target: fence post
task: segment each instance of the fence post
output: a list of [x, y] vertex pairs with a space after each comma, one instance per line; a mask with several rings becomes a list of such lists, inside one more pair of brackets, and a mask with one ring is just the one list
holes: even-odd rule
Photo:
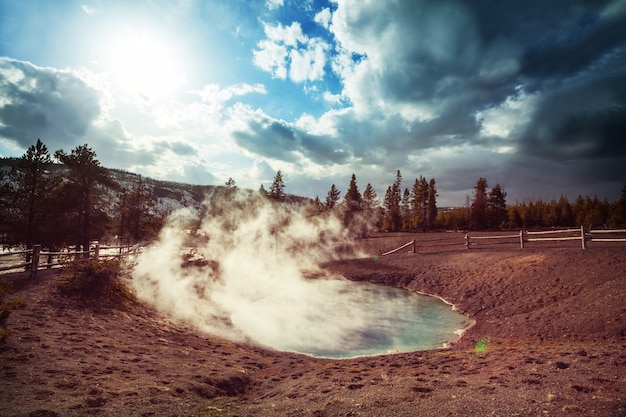
[[466, 249], [470, 250], [470, 240], [469, 233], [466, 233], [465, 238], [465, 243]]
[[100, 245], [98, 241], [95, 246], [94, 253], [94, 257], [97, 262], [99, 259], [99, 257]]
[[56, 252], [56, 248], [54, 245], [49, 247], [49, 253], [47, 256], [47, 264], [46, 269], [51, 269], [52, 267], [53, 257], [52, 252]]
[[412, 239], [412, 253], [415, 254], [416, 252], [416, 239], [414, 239], [416, 238]]
[[585, 226], [581, 225], [581, 234], [582, 248], [583, 250], [586, 249], [586, 243], [584, 227]]
[[41, 249], [41, 245], [36, 243], [33, 247], [31, 263], [31, 278], [36, 278], [39, 264], [40, 253]]
[[523, 250], [524, 246], [524, 231], [522, 228], [520, 231], [520, 246]]

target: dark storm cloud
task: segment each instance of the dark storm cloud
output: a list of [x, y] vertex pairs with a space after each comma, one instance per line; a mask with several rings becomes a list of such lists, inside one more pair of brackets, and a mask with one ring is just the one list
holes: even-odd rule
[[334, 144], [332, 138], [308, 134], [281, 121], [273, 120], [267, 117], [258, 117], [249, 119], [245, 130], [235, 130], [232, 134], [237, 144], [248, 151], [273, 159], [278, 159], [292, 163], [299, 163], [302, 155], [318, 164], [337, 163], [343, 162], [347, 155], [345, 151]]
[[[533, 170], [553, 175], [556, 182], [566, 183], [576, 170], [583, 171], [588, 179], [597, 185], [623, 175], [626, 160], [624, 135], [626, 121], [626, 3], [615, 1], [588, 2], [559, 0], [547, 2], [462, 2], [432, 1], [372, 4], [358, 8], [339, 7], [340, 14], [334, 17], [336, 36], [344, 46], [365, 55], [364, 64], [373, 67], [368, 76], [357, 79], [344, 78], [351, 100], [374, 109], [373, 104], [384, 100], [388, 109], [409, 104], [432, 110], [432, 114], [404, 123], [405, 132], [397, 127], [403, 124], [396, 115], [385, 115], [386, 123], [377, 123], [375, 117], [369, 117], [359, 129], [349, 129], [350, 120], [344, 119], [343, 131], [350, 136], [354, 154], [358, 155], [363, 136], [359, 132], [365, 132], [369, 149], [376, 149], [379, 154], [370, 160], [385, 160], [389, 171], [407, 164], [406, 156], [452, 146], [468, 146], [466, 160], [442, 161], [431, 173], [436, 177], [446, 177], [443, 184], [458, 184], [465, 176], [488, 176], [512, 182], [522, 194], [524, 186], [508, 173], [512, 166], [522, 167], [517, 175], [534, 177]], [[498, 117], [489, 121], [500, 129], [483, 132], [479, 113], [490, 110]], [[538, 169], [516, 162], [529, 159], [552, 167]], [[507, 100], [516, 105], [506, 108]], [[500, 155], [499, 148], [508, 149]]]
[[562, 160], [574, 160], [604, 158], [614, 159], [616, 166], [623, 165], [623, 159], [626, 155], [626, 144], [623, 135], [626, 130], [626, 57], [623, 52], [599, 65], [592, 71], [584, 72], [571, 80], [559, 82], [559, 87], [545, 89], [544, 96], [533, 120], [523, 134], [525, 152]]
[[53, 148], [69, 144], [76, 145], [81, 143], [91, 124], [100, 114], [99, 94], [74, 75], [56, 70], [36, 67], [28, 63], [0, 57], [0, 94], [3, 103], [0, 109], [0, 136], [16, 142], [20, 146], [25, 148], [31, 145], [37, 138], [41, 138]]
[[562, 77], [585, 69], [601, 56], [622, 45], [626, 36], [626, 19], [622, 16], [612, 16], [601, 19], [597, 10], [590, 9], [585, 12], [573, 17], [569, 27], [564, 28], [565, 32], [546, 36], [528, 48], [525, 53], [522, 60], [521, 73], [533, 77]]

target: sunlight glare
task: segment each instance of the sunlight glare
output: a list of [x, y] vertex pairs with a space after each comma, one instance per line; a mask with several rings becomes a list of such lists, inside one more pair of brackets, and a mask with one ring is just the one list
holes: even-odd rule
[[185, 83], [185, 77], [175, 50], [169, 43], [155, 37], [150, 37], [146, 35], [132, 35], [116, 38], [111, 44], [107, 56], [107, 66], [114, 81], [120, 85], [125, 91], [137, 93], [146, 96], [161, 96], [172, 92]]

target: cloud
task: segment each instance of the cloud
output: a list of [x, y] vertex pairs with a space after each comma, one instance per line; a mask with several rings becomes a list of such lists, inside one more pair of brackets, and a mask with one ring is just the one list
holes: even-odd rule
[[100, 12], [100, 10], [96, 8], [85, 4], [81, 4], [81, 8], [85, 14], [92, 16], [91, 15], [99, 14]]
[[503, 103], [497, 105], [476, 113], [476, 119], [481, 127], [480, 133], [484, 136], [497, 136], [504, 139], [508, 138], [514, 130], [525, 127], [534, 115], [536, 104], [539, 99], [536, 95], [527, 95], [520, 86], [514, 95], [508, 96]]
[[254, 63], [259, 68], [277, 78], [284, 79], [288, 76], [290, 80], [296, 83], [307, 81], [322, 80], [325, 74], [326, 54], [330, 47], [326, 42], [318, 38], [310, 38], [303, 33], [299, 22], [294, 22], [287, 27], [279, 23], [275, 25], [264, 23], [264, 30], [267, 38], [257, 42], [257, 49], [253, 51]]
[[27, 148], [38, 138], [43, 138], [52, 150], [56, 147], [81, 144], [92, 123], [99, 117], [101, 110], [99, 93], [71, 72], [37, 67], [29, 63], [0, 57], [0, 136], [16, 142], [22, 147]]
[[231, 126], [230, 131], [237, 145], [249, 152], [271, 159], [281, 160], [293, 164], [300, 165], [308, 161], [321, 165], [345, 162], [348, 155], [342, 148], [341, 144], [334, 137], [326, 135], [314, 135], [300, 129], [295, 125], [273, 118], [258, 110], [254, 111], [247, 106], [235, 106], [231, 115], [231, 120], [236, 120], [238, 124]]
[[307, 81], [314, 81], [323, 79], [325, 74], [326, 52], [328, 48], [327, 44], [318, 40], [313, 39], [307, 43], [306, 49], [292, 49], [289, 54], [291, 64], [290, 66], [289, 77], [292, 81], [297, 83]]
[[266, 4], [265, 2], [266, 7], [270, 10], [273, 10], [280, 7], [284, 5], [284, 0], [266, 0]]
[[314, 16], [314, 21], [319, 24], [323, 27], [327, 29], [329, 28], [330, 24], [331, 16], [331, 12], [329, 8], [324, 8]]
[[[530, 187], [539, 197], [583, 174], [581, 182], [615, 188], [611, 196], [618, 194], [626, 155], [620, 132], [624, 131], [626, 96], [626, 8], [622, 0], [578, 3], [568, 1], [508, 3], [503, 2], [411, 1], [389, 2], [338, 0], [320, 6], [314, 2], [215, 3], [200, 6], [191, 2], [176, 17], [197, 11], [211, 18], [217, 29], [232, 36], [237, 26], [243, 28], [225, 44], [235, 57], [225, 68], [238, 68], [221, 79], [235, 80], [230, 86], [210, 78], [190, 77], [187, 91], [168, 92], [166, 100], [143, 100], [139, 103], [124, 100], [106, 74], [75, 69], [57, 70], [5, 58], [0, 61], [0, 134], [2, 141], [25, 149], [39, 136], [53, 149], [89, 142], [104, 161], [163, 175], [183, 176], [186, 167], [198, 167], [196, 179], [204, 167], [221, 180], [233, 176], [240, 187], [259, 187], [252, 164], [266, 164], [270, 172], [283, 168], [294, 188], [311, 190], [308, 195], [325, 194], [331, 183], [347, 184], [353, 171], [363, 183], [372, 182], [382, 195], [399, 168], [408, 179], [422, 175], [438, 179], [442, 203], [452, 194], [455, 199], [481, 176], [505, 186], [511, 198], [526, 194]], [[524, 174], [540, 182], [535, 185], [523, 184]], [[204, 22], [189, 25], [202, 33]], [[85, 20], [87, 10], [74, 10]], [[199, 63], [203, 70], [215, 64]], [[560, 187], [575, 191], [575, 186]]]

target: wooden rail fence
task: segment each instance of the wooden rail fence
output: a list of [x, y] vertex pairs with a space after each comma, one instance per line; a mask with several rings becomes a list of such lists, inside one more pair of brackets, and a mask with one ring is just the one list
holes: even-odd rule
[[[90, 259], [94, 259], [120, 257], [128, 256], [136, 252], [137, 246], [102, 246], [97, 242], [92, 248], [86, 251], [69, 250], [63, 251], [43, 251], [41, 245], [35, 244], [32, 249], [26, 250], [5, 252], [0, 254], [0, 258], [12, 256], [24, 256], [25, 261], [19, 263], [7, 265], [0, 265], [0, 272], [23, 268], [30, 271], [32, 278], [36, 277], [37, 271], [44, 268], [49, 269], [53, 267], [62, 265], [67, 260], [83, 255], [88, 254]], [[106, 251], [117, 251], [117, 253], [103, 253]], [[42, 263], [44, 256], [46, 261]]]
[[382, 256], [393, 254], [411, 246], [411, 253], [416, 253], [418, 245], [423, 247], [444, 246], [463, 246], [469, 250], [472, 246], [483, 245], [511, 244], [513, 240], [519, 244], [522, 249], [530, 242], [565, 241], [580, 241], [582, 249], [587, 249], [587, 242], [626, 242], [626, 229], [590, 230], [586, 232], [583, 226], [579, 228], [557, 230], [535, 231], [529, 231], [522, 229], [517, 234], [494, 235], [472, 235], [468, 232], [463, 237], [463, 241], [446, 238], [424, 240], [419, 242], [415, 239], [395, 249], [383, 253]]

